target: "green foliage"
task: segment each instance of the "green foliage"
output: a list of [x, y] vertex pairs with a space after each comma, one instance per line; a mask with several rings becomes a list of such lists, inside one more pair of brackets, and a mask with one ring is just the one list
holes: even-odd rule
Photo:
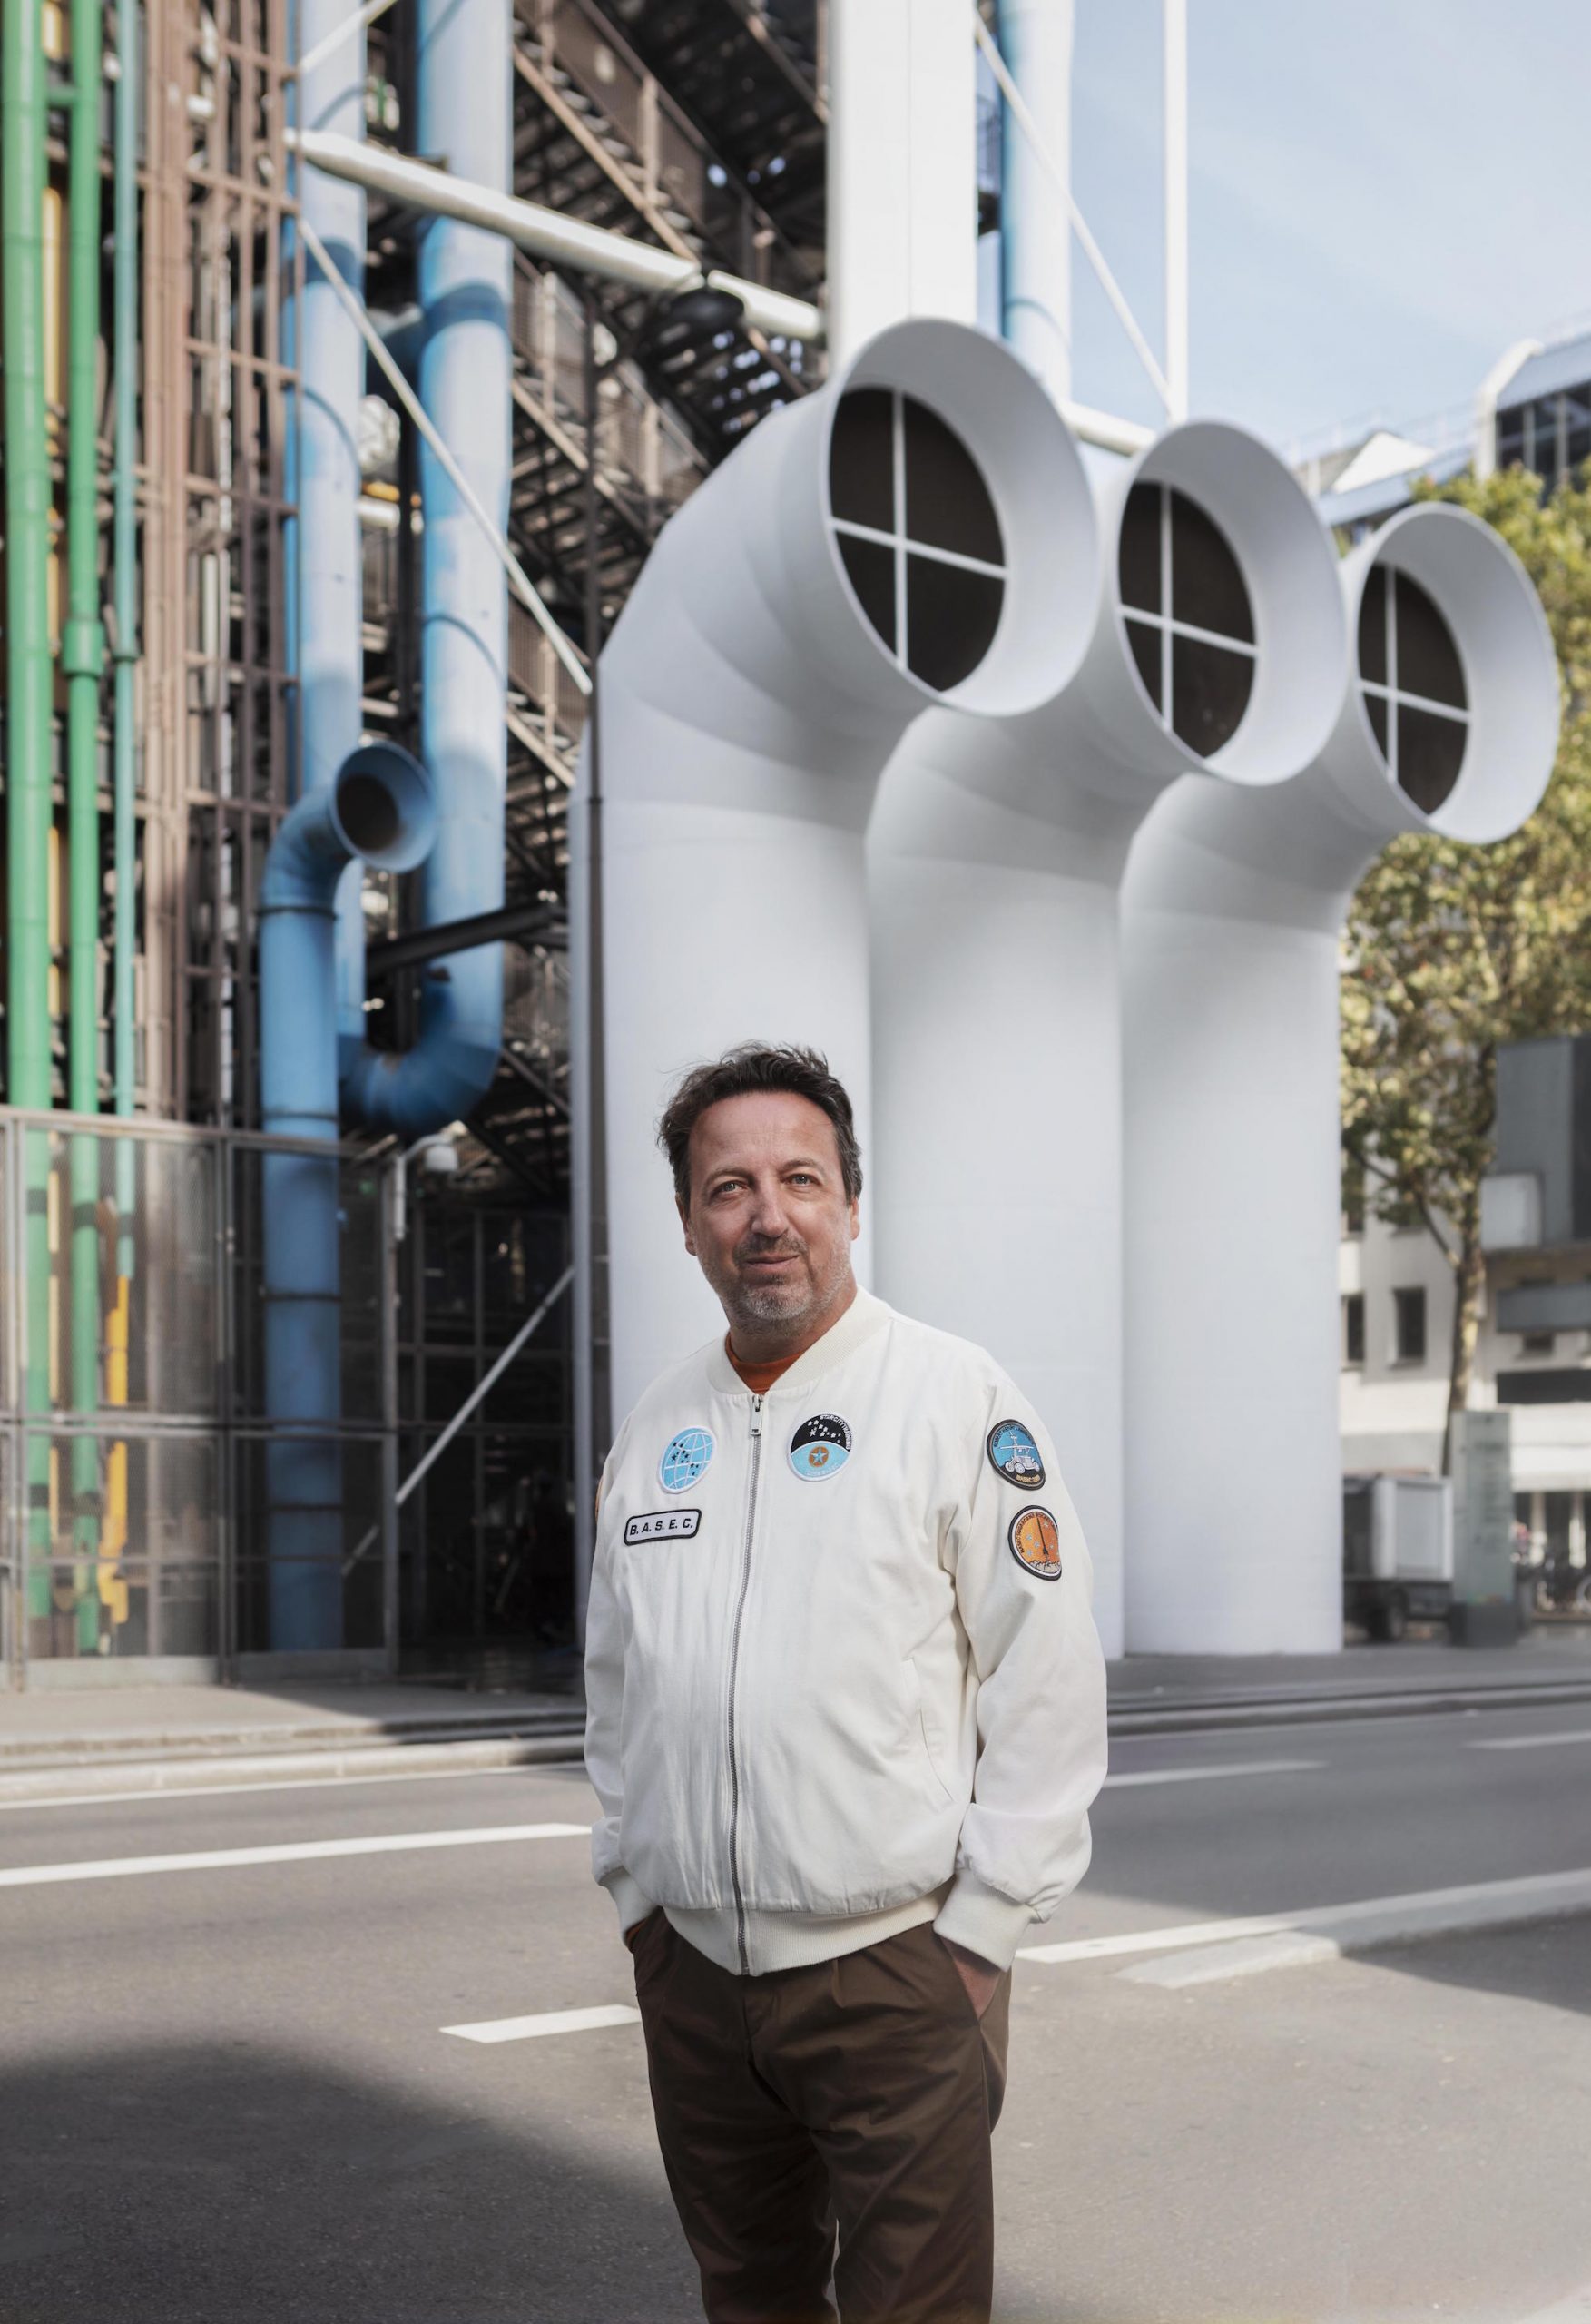
[[1428, 834], [1399, 837], [1378, 858], [1355, 895], [1346, 928], [1342, 990], [1341, 1099], [1345, 1154], [1366, 1169], [1370, 1203], [1383, 1218], [1418, 1208], [1458, 1277], [1460, 1315], [1455, 1334], [1451, 1409], [1466, 1402], [1479, 1280], [1478, 1194], [1492, 1158], [1496, 1046], [1502, 1041], [1591, 1028], [1591, 490], [1569, 484], [1544, 500], [1537, 479], [1516, 469], [1480, 482], [1469, 477], [1420, 497], [1455, 501], [1491, 524], [1517, 552], [1540, 595], [1559, 655], [1565, 719], [1553, 778], [1540, 807], [1520, 832], [1492, 848], [1474, 848]]

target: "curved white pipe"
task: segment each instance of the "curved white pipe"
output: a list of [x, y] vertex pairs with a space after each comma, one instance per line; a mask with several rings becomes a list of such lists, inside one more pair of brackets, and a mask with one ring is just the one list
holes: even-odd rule
[[[669, 523], [603, 655], [599, 670], [608, 1230], [614, 1413], [623, 1413], [659, 1368], [722, 1325], [696, 1267], [684, 1253], [653, 1126], [673, 1081], [689, 1064], [750, 1038], [813, 1043], [824, 1049], [855, 1098], [865, 1156], [871, 1116], [863, 836], [878, 776], [907, 724], [939, 699], [998, 716], [1046, 700], [1075, 661], [1092, 611], [1093, 577], [1054, 512], [1087, 509], [1075, 448], [1043, 390], [998, 343], [959, 325], [924, 319], [881, 331], [819, 393], [764, 421]], [[954, 430], [980, 470], [1002, 534], [1006, 575], [999, 623], [981, 659], [943, 695], [901, 666], [865, 614], [842, 563], [830, 501], [830, 438], [842, 398], [869, 388], [905, 391]], [[583, 960], [586, 766], [575, 798], [572, 956]], [[585, 1041], [575, 1029], [576, 1118], [586, 1118]]]
[[1429, 504], [1403, 513], [1343, 563], [1341, 581], [1354, 636], [1373, 572], [1405, 573], [1432, 599], [1457, 643], [1468, 698], [1468, 737], [1456, 789], [1428, 816], [1395, 784], [1375, 740], [1357, 675], [1321, 758], [1292, 783], [1241, 798], [1205, 776], [1190, 776], [1156, 806], [1134, 847], [1124, 891], [1126, 1172], [1127, 1646], [1134, 1651], [1303, 1652], [1335, 1649], [1341, 1637], [1337, 1248], [1339, 1229], [1338, 988], [1341, 927], [1355, 884], [1383, 845], [1399, 832], [1429, 830], [1477, 844], [1498, 841], [1527, 820], [1547, 786], [1557, 743], [1558, 678], [1550, 638], [1530, 581], [1498, 536], [1462, 510]]
[[748, 322], [763, 331], [806, 342], [822, 338], [821, 311], [810, 303], [715, 269], [704, 274], [694, 262], [624, 234], [592, 225], [449, 170], [443, 170], [353, 136], [308, 128], [283, 133], [287, 148], [326, 176], [382, 194], [400, 207], [481, 228], [545, 261], [664, 296], [704, 281], [741, 298]]
[[[1111, 483], [1101, 510], [1105, 575], [1086, 656], [1044, 705], [997, 722], [936, 708], [912, 726], [882, 780], [868, 844], [874, 1009], [877, 1279], [882, 1294], [908, 1312], [988, 1345], [1011, 1370], [1049, 1425], [1095, 1557], [1095, 1614], [1108, 1654], [1120, 1652], [1122, 1633], [1121, 1095], [1117, 894], [1132, 836], [1168, 783], [1206, 763], [1219, 790], [1293, 776], [1321, 747], [1341, 704], [1344, 645], [1341, 606], [1330, 546], [1304, 494], [1271, 452], [1236, 428], [1203, 421], [1172, 430]], [[1189, 495], [1221, 527], [1244, 571], [1257, 631], [1256, 677], [1246, 716], [1225, 746], [1205, 762], [1167, 729], [1139, 682], [1127, 642], [1118, 565], [1119, 526], [1129, 492], [1138, 484], [1170, 486]], [[1046, 512], [1056, 538], [1093, 555], [1085, 513], [1053, 502]]]

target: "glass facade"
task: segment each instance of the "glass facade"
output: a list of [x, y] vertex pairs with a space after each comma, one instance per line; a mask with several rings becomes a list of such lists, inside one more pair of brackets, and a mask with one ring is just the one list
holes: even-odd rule
[[1549, 491], [1591, 458], [1591, 381], [1498, 411], [1497, 418], [1497, 459], [1498, 467], [1521, 466], [1539, 476]]
[[[92, 1128], [0, 1111], [0, 1686], [69, 1664], [179, 1662], [217, 1676], [270, 1646], [270, 1576], [285, 1557], [335, 1557], [341, 1651], [396, 1667], [402, 1649], [423, 1660], [434, 1637], [468, 1644], [511, 1633], [562, 1643], [572, 1625], [569, 1302], [559, 1298], [522, 1353], [478, 1403], [398, 1519], [392, 1498], [567, 1265], [567, 1219], [448, 1201], [421, 1180], [412, 1187], [407, 1242], [394, 1246], [381, 1161], [336, 1148], [341, 1351], [340, 1408], [321, 1425], [273, 1423], [266, 1408], [263, 1199], [268, 1171], [300, 1150], [250, 1136], [97, 1121]], [[339, 1507], [332, 1541], [273, 1522], [272, 1462], [297, 1446]]]

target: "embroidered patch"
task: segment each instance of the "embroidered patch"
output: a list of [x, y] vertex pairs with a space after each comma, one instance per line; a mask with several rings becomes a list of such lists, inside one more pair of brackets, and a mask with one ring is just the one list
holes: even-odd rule
[[1036, 1440], [1026, 1426], [1011, 1418], [999, 1421], [988, 1435], [987, 1446], [989, 1461], [997, 1473], [1022, 1490], [1036, 1491], [1046, 1483], [1046, 1471]]
[[702, 1512], [695, 1508], [681, 1508], [636, 1515], [626, 1521], [623, 1540], [627, 1546], [662, 1538], [692, 1538], [699, 1531]]
[[716, 1447], [712, 1433], [704, 1427], [693, 1426], [678, 1431], [665, 1447], [659, 1463], [659, 1479], [664, 1492], [677, 1493], [691, 1489], [707, 1470]]
[[796, 1475], [805, 1481], [820, 1481], [836, 1474], [848, 1460], [853, 1445], [852, 1433], [848, 1423], [833, 1413], [818, 1413], [803, 1421], [793, 1433], [789, 1450], [789, 1462]]
[[1046, 1581], [1059, 1579], [1062, 1573], [1056, 1521], [1050, 1512], [1041, 1506], [1030, 1506], [1019, 1511], [1008, 1528], [1008, 1542], [1014, 1555], [1027, 1571]]

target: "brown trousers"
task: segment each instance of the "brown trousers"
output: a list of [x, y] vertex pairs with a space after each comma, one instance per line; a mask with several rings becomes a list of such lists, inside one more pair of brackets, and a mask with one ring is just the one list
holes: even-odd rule
[[726, 1973], [678, 1935], [659, 1911], [643, 1925], [633, 1947], [653, 2099], [665, 2170], [685, 2235], [698, 2263], [708, 2324], [834, 2324], [827, 2291], [831, 2272], [843, 2324], [987, 2324], [992, 2295], [993, 2230], [990, 2137], [1004, 2095], [1011, 1979], [1007, 1974], [979, 2022], [949, 1954], [928, 1924], [831, 1961], [751, 1978]]

